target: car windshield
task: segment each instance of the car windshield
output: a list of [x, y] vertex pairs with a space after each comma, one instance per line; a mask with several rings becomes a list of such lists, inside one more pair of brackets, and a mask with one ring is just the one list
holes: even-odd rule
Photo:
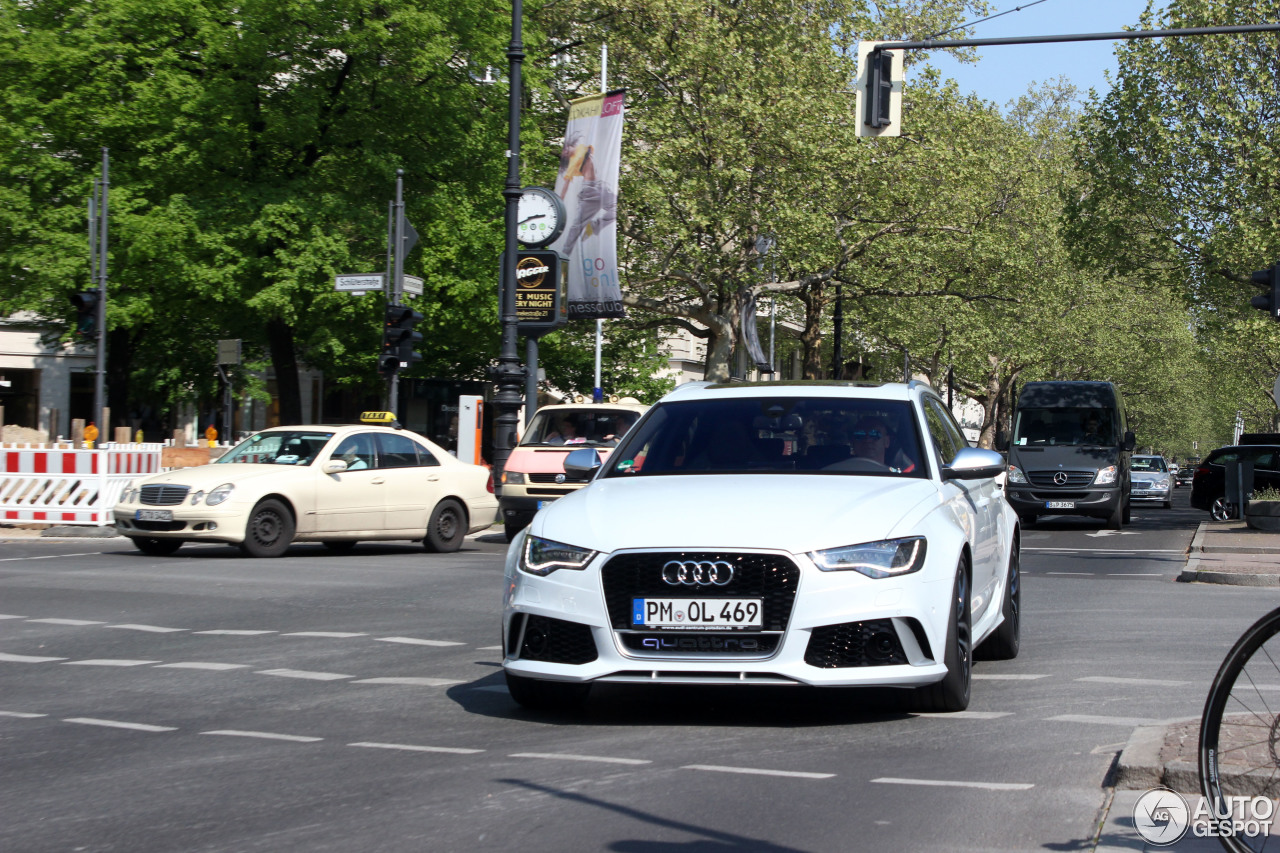
[[735, 398], [668, 403], [656, 408], [607, 461], [605, 477], [664, 475], [762, 473], [862, 475], [925, 477], [919, 438], [908, 402], [860, 399], [767, 397], [758, 399]]
[[308, 430], [272, 430], [252, 435], [218, 459], [218, 463], [235, 463], [293, 465], [298, 466], [311, 464], [332, 436], [332, 432]]
[[1024, 408], [1017, 411], [1012, 442], [1017, 445], [1043, 446], [1048, 445], [1095, 445], [1108, 446], [1116, 444], [1116, 432], [1113, 428], [1111, 411], [1087, 407], [1065, 407], [1061, 408]]
[[1131, 470], [1135, 472], [1140, 472], [1144, 471], [1153, 472], [1166, 472], [1167, 468], [1163, 457], [1142, 457], [1134, 456], [1131, 461]]
[[639, 418], [639, 413], [620, 409], [544, 409], [536, 413], [518, 445], [523, 447], [577, 445], [613, 447]]

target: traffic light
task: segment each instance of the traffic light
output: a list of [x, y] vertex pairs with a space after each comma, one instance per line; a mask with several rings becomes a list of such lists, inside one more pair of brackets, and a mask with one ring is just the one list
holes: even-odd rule
[[903, 62], [903, 50], [889, 48], [893, 42], [861, 41], [858, 47], [859, 77], [856, 86], [856, 103], [858, 135], [862, 137], [899, 136], [901, 132]]
[[1264, 293], [1251, 298], [1251, 305], [1255, 308], [1266, 311], [1273, 320], [1280, 320], [1280, 261], [1278, 263], [1266, 269], [1253, 272], [1251, 276], [1252, 283], [1263, 288]]
[[414, 330], [414, 326], [423, 319], [423, 315], [406, 306], [388, 305], [385, 309], [385, 319], [381, 354], [379, 358], [379, 372], [389, 375], [420, 360], [421, 356], [415, 352], [415, 344], [422, 340], [422, 335]]
[[97, 319], [99, 292], [97, 289], [73, 294], [69, 298], [76, 309], [77, 315], [75, 337], [81, 337], [92, 338], [97, 336]]

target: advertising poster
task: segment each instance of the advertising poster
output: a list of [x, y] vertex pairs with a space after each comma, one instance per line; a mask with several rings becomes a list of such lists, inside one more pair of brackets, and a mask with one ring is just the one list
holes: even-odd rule
[[624, 112], [624, 90], [579, 99], [571, 103], [555, 189], [565, 204], [567, 228], [551, 247], [569, 258], [568, 301], [568, 319], [616, 318], [625, 316], [617, 270], [616, 233], [618, 182]]

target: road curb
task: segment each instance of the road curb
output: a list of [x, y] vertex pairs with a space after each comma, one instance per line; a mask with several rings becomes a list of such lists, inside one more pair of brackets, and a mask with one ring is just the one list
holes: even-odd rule
[[1198, 795], [1200, 790], [1198, 765], [1194, 761], [1174, 760], [1167, 763], [1160, 760], [1169, 726], [1200, 719], [1196, 717], [1165, 721], [1161, 723], [1136, 727], [1117, 759], [1114, 787], [1118, 790], [1147, 790], [1162, 785], [1183, 794]]
[[1217, 571], [1200, 568], [1200, 560], [1192, 557], [1178, 577], [1178, 582], [1193, 583], [1208, 583], [1257, 587], [1280, 587], [1280, 575]]

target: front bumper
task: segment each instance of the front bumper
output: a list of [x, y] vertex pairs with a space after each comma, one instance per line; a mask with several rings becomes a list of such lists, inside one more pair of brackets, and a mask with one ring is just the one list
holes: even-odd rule
[[[1119, 488], [1090, 487], [1082, 490], [1058, 490], [1034, 485], [1018, 484], [1009, 484], [1005, 490], [1006, 501], [1021, 515], [1080, 515], [1107, 518], [1120, 504], [1122, 493]], [[1050, 507], [1051, 503], [1061, 504], [1070, 503], [1070, 507]]]
[[116, 507], [113, 512], [116, 530], [122, 535], [132, 537], [237, 543], [244, 541], [247, 522], [247, 510], [230, 502], [222, 506], [214, 507], [184, 505], [171, 507], [173, 520], [168, 522], [140, 521], [136, 519], [136, 510], [156, 508], [131, 505]]
[[1163, 488], [1142, 488], [1136, 482], [1131, 487], [1130, 497], [1131, 503], [1148, 502], [1165, 503], [1171, 499], [1171, 487], [1167, 486]]
[[[763, 554], [796, 565], [798, 575], [781, 630], [711, 632], [633, 629], [618, 621], [617, 607], [629, 608], [628, 591], [607, 587], [600, 570], [609, 560], [632, 552], [600, 556], [584, 571], [558, 571], [544, 578], [515, 570], [505, 596], [503, 622], [504, 668], [513, 674], [548, 680], [590, 682], [914, 687], [938, 682], [947, 672], [943, 660], [955, 563], [942, 570], [926, 565], [920, 572], [899, 578], [874, 580], [853, 572], [822, 572], [798, 555]], [[732, 556], [759, 556], [762, 552], [742, 552]], [[703, 592], [679, 592], [701, 598]], [[944, 557], [930, 554], [942, 566]], [[725, 597], [708, 591], [706, 598]]]

